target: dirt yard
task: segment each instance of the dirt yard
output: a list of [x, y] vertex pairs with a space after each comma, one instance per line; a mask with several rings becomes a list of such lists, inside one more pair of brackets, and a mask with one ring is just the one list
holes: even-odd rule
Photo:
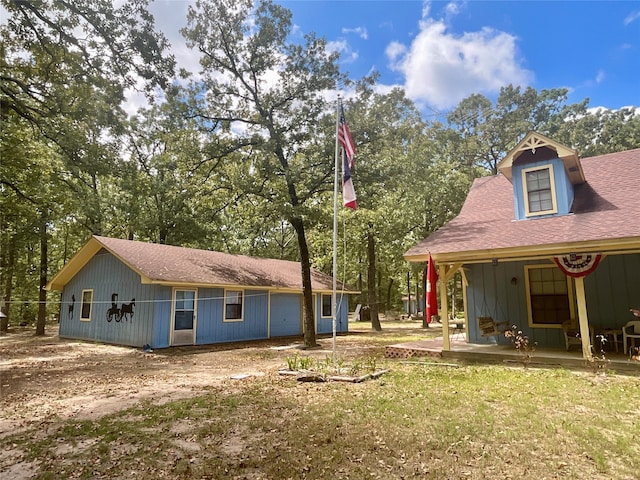
[[[261, 376], [286, 366], [287, 357], [292, 357], [297, 353], [323, 360], [332, 356], [332, 338], [319, 338], [320, 349], [301, 351], [301, 338], [286, 339], [202, 347], [185, 347], [157, 350], [147, 354], [139, 349], [64, 339], [58, 338], [56, 327], [48, 326], [45, 337], [34, 337], [32, 330], [15, 331], [0, 337], [0, 439], [9, 434], [36, 424], [44, 424], [55, 418], [93, 419], [128, 408], [142, 400], [149, 400], [159, 403], [197, 395], [206, 386], [212, 386], [237, 376]], [[369, 344], [356, 333], [337, 337], [337, 356], [344, 360], [361, 355], [383, 356], [384, 348], [381, 344]], [[354, 329], [363, 332], [370, 330], [368, 324], [358, 324]], [[407, 323], [408, 330], [414, 326]]]

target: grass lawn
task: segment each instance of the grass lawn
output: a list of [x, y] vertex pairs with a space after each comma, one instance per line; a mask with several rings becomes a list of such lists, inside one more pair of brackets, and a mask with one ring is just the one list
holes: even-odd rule
[[[378, 379], [357, 383], [304, 383], [277, 374], [276, 370], [238, 380], [228, 379], [215, 385], [204, 387], [197, 397], [161, 403], [147, 401], [97, 419], [83, 421], [53, 417], [27, 429], [0, 437], [0, 448], [5, 456], [24, 466], [25, 478], [52, 479], [82, 478], [93, 479], [399, 479], [416, 478], [439, 479], [638, 479], [640, 470], [640, 383], [637, 378], [618, 375], [598, 376], [591, 373], [503, 366], [466, 366], [452, 367], [416, 364], [376, 358], [377, 366], [391, 371]], [[374, 334], [375, 341], [391, 343], [414, 337], [410, 331]], [[366, 337], [370, 327], [363, 324], [357, 336]]]

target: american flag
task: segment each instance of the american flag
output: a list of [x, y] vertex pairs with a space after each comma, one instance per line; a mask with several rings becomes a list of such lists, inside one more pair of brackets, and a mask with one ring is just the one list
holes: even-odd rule
[[344, 154], [343, 161], [343, 202], [346, 207], [356, 210], [357, 208], [356, 197], [351, 175], [351, 170], [354, 165], [354, 159], [356, 151], [355, 146], [345, 119], [343, 106], [341, 106], [340, 118], [338, 132], [338, 140], [343, 149]]

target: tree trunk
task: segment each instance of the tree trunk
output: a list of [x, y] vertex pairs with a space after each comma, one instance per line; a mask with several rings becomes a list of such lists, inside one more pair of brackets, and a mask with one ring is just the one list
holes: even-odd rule
[[302, 218], [296, 217], [290, 220], [297, 234], [302, 272], [303, 291], [304, 313], [304, 347], [309, 348], [319, 346], [316, 342], [315, 321], [315, 317], [313, 307], [313, 298], [311, 282], [311, 267], [310, 256], [306, 239], [304, 224]]
[[2, 311], [6, 316], [0, 319], [0, 332], [5, 333], [9, 330], [8, 329], [12, 291], [15, 260], [16, 235], [11, 235], [10, 239], [7, 243], [6, 247], [7, 257], [2, 259], [6, 262], [2, 271], [5, 275], [4, 282], [3, 306]]
[[368, 304], [370, 308], [370, 313], [372, 326], [377, 332], [382, 330], [378, 314], [378, 309], [375, 278], [376, 274], [375, 253], [375, 241], [373, 233], [373, 228], [371, 225], [367, 235], [368, 276], [367, 280], [368, 292]]
[[391, 296], [392, 288], [394, 281], [393, 277], [392, 279], [391, 277], [387, 290], [386, 307], [387, 311], [391, 310]]
[[45, 209], [41, 214], [40, 225], [40, 264], [39, 300], [38, 315], [35, 335], [45, 335], [46, 311], [46, 292], [45, 288], [47, 283], [48, 247], [47, 228], [47, 213]]

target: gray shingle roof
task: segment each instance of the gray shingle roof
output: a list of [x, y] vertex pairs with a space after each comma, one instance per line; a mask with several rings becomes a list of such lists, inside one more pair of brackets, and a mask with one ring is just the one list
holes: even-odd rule
[[405, 253], [405, 257], [410, 261], [424, 261], [430, 252], [434, 257], [467, 259], [472, 253], [477, 257], [491, 258], [501, 252], [531, 250], [533, 246], [547, 252], [557, 251], [567, 253], [571, 247], [589, 246], [591, 250], [604, 243], [623, 243], [640, 248], [640, 149], [581, 159], [586, 183], [576, 186], [572, 213], [568, 215], [515, 221], [512, 184], [502, 175], [476, 179], [458, 216]]

